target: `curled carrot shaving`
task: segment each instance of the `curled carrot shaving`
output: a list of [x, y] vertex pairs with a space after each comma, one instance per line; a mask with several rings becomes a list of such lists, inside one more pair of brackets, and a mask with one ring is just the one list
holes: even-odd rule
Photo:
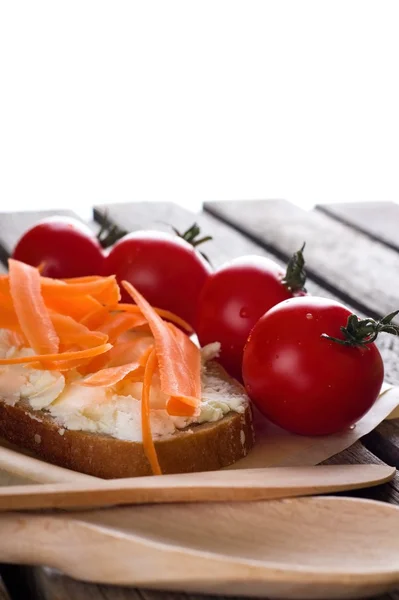
[[86, 326], [90, 329], [98, 329], [104, 322], [107, 318], [109, 314], [109, 308], [99, 305], [95, 310], [89, 311], [80, 319], [79, 319], [82, 324]]
[[143, 335], [137, 336], [135, 335], [133, 339], [130, 339], [124, 342], [118, 342], [109, 353], [109, 361], [108, 366], [119, 366], [129, 362], [139, 362], [141, 366], [145, 366], [150, 351], [153, 347], [153, 339], [150, 335], [142, 336]]
[[145, 369], [142, 393], [141, 411], [142, 421], [142, 431], [144, 451], [149, 462], [154, 475], [161, 475], [162, 473], [159, 463], [154, 443], [151, 432], [150, 417], [150, 409], [149, 405], [150, 399], [150, 393], [152, 377], [157, 365], [157, 359], [155, 350], [153, 350], [148, 359]]
[[21, 328], [16, 314], [13, 309], [3, 305], [1, 301], [1, 294], [0, 297], [0, 307], [2, 307], [0, 310], [0, 329], [7, 329], [11, 331], [16, 331], [21, 332]]
[[148, 347], [146, 351], [144, 351], [139, 360], [139, 364], [143, 366], [145, 366], [150, 355], [154, 348], [154, 346], [152, 345]]
[[87, 276], [68, 278], [64, 278], [60, 280], [62, 281], [69, 284], [73, 284], [77, 283], [82, 284], [90, 283], [99, 281], [99, 280], [103, 279], [103, 277], [96, 275], [92, 275], [94, 276]]
[[[178, 316], [171, 312], [167, 310], [154, 307], [153, 309], [160, 317], [177, 325], [182, 328], [188, 333], [192, 334], [194, 331], [190, 324]], [[139, 306], [131, 304], [125, 303], [119, 303], [117, 307], [118, 310], [122, 310], [127, 312], [136, 313], [141, 313]]]
[[9, 296], [10, 291], [9, 276], [7, 275], [3, 275], [1, 276], [0, 277], [0, 293], [5, 295], [6, 297]]
[[48, 309], [61, 314], [69, 316], [78, 321], [83, 320], [88, 314], [103, 308], [99, 302], [90, 296], [80, 296], [76, 298], [72, 298], [64, 297], [61, 292], [59, 295], [53, 295], [45, 297], [45, 303]]
[[61, 294], [64, 298], [70, 298], [80, 296], [91, 296], [103, 304], [108, 305], [114, 305], [118, 303], [120, 298], [120, 291], [114, 275], [107, 277], [100, 277], [94, 281], [79, 283], [65, 283], [65, 281], [52, 279], [44, 277], [41, 278], [42, 293], [45, 299], [55, 294], [57, 295]]
[[148, 322], [155, 341], [155, 349], [160, 373], [161, 389], [170, 399], [167, 408], [176, 411], [178, 405], [186, 413], [194, 415], [200, 403], [201, 395], [201, 385], [200, 376], [201, 360], [199, 348], [180, 330], [170, 323], [165, 323], [144, 298], [129, 282], [123, 281], [122, 285], [139, 307]]
[[81, 358], [79, 359], [69, 360], [51, 361], [41, 360], [41, 362], [35, 362], [28, 365], [30, 367], [36, 369], [53, 371], [70, 372], [74, 369], [79, 369], [87, 364], [93, 359], [89, 358]]
[[143, 369], [138, 362], [134, 363], [131, 363], [115, 367], [106, 368], [98, 371], [87, 377], [80, 383], [86, 386], [101, 387], [109, 387], [115, 385], [120, 382], [132, 373], [139, 372], [142, 377], [143, 373]]
[[0, 306], [2, 310], [6, 309], [7, 310], [16, 312], [14, 310], [14, 306], [10, 293], [9, 288], [8, 290], [2, 291], [0, 289]]
[[136, 327], [146, 324], [146, 319], [140, 314], [113, 313], [109, 315], [107, 319], [98, 329], [102, 332], [108, 335], [110, 342], [114, 344], [120, 335]]
[[91, 348], [105, 343], [109, 340], [107, 334], [97, 331], [92, 331], [80, 323], [68, 316], [56, 313], [50, 315], [51, 320], [59, 337], [61, 345], [76, 345], [85, 348]]
[[108, 351], [89, 360], [84, 361], [78, 366], [78, 370], [81, 375], [87, 375], [98, 371], [105, 368], [109, 365], [110, 357], [110, 352], [112, 348], [112, 344], [111, 347]]
[[38, 270], [24, 263], [10, 259], [9, 262], [9, 273], [10, 291], [15, 310], [21, 329], [29, 344], [37, 354], [57, 354], [59, 347], [59, 339], [50, 318], [41, 293], [41, 278]]
[[35, 362], [41, 363], [44, 362], [51, 363], [59, 361], [69, 362], [79, 359], [87, 359], [104, 353], [111, 349], [112, 345], [108, 343], [84, 350], [59, 353], [39, 354], [41, 355], [25, 356], [12, 358], [0, 359], [0, 365], [27, 364]]

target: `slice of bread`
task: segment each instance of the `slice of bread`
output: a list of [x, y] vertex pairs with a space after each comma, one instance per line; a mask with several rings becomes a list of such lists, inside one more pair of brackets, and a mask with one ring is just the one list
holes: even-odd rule
[[[32, 451], [37, 456], [51, 463], [94, 476], [102, 478], [118, 478], [150, 475], [151, 471], [149, 463], [145, 455], [142, 443], [121, 440], [107, 435], [65, 429], [46, 411], [35, 411], [27, 404], [18, 403], [13, 406], [0, 399], [0, 436], [17, 445]], [[163, 474], [216, 470], [232, 464], [246, 455], [254, 445], [254, 434], [251, 408], [244, 390], [240, 384], [229, 377], [217, 363], [207, 363], [213, 377], [217, 376], [221, 383], [228, 382], [233, 394], [242, 396], [243, 413], [231, 411], [218, 421], [192, 425], [169, 436], [155, 441], [155, 446]]]

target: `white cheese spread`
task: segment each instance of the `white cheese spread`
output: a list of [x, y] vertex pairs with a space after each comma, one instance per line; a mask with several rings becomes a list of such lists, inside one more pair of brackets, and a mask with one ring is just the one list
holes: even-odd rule
[[[122, 440], [142, 442], [141, 415], [141, 396], [142, 384], [129, 382], [117, 385], [119, 389], [82, 386], [82, 378], [77, 372], [68, 374], [68, 382], [60, 372], [33, 369], [28, 365], [10, 365], [5, 367], [0, 367], [0, 398], [7, 403], [14, 405], [19, 402], [25, 402], [35, 411], [43, 411], [52, 416], [60, 428], [59, 431], [62, 436], [65, 429], [78, 430], [108, 435]], [[206, 362], [217, 356], [220, 350], [220, 344], [214, 343], [202, 348], [202, 400], [197, 416], [188, 418], [170, 416], [165, 409], [167, 398], [160, 390], [159, 383], [154, 376], [150, 397], [150, 417], [152, 436], [156, 439], [171, 436], [178, 430], [188, 427], [192, 424], [218, 421], [231, 411], [243, 413], [248, 401], [243, 391], [237, 389], [231, 382], [222, 380], [207, 371]], [[18, 350], [8, 344], [7, 336], [0, 331], [0, 357], [8, 357], [32, 355], [33, 351], [29, 347]]]

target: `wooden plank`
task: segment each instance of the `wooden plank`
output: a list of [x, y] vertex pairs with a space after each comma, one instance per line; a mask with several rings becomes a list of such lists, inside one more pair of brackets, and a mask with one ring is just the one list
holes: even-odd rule
[[396, 251], [399, 251], [399, 239], [398, 235], [399, 219], [399, 205], [392, 202], [357, 202], [353, 203], [342, 203], [318, 205], [316, 209], [327, 214], [332, 217], [341, 222], [352, 227], [358, 231]]
[[[358, 462], [374, 464], [384, 464], [384, 460], [380, 458], [363, 445], [363, 441], [357, 441], [355, 444], [339, 454], [328, 459], [322, 464], [360, 464]], [[399, 504], [399, 474], [397, 473], [392, 481], [386, 484], [365, 490], [358, 490], [349, 494], [345, 492], [340, 495], [366, 498], [376, 500], [383, 501], [395, 504]]]
[[205, 210], [246, 235], [263, 247], [286, 258], [306, 241], [306, 260], [308, 273], [317, 282], [331, 291], [343, 300], [373, 317], [380, 317], [398, 308], [399, 254], [377, 242], [369, 239], [360, 233], [318, 211], [308, 212], [285, 201], [259, 201], [211, 202], [205, 204]]
[[364, 439], [364, 443], [371, 452], [379, 457], [385, 462], [398, 468], [399, 468], [399, 419], [385, 421], [377, 428], [368, 434]]
[[[4, 588], [8, 594], [5, 598], [10, 597], [11, 600], [18, 600], [35, 599], [39, 600], [40, 596], [33, 592], [30, 575], [30, 569], [24, 566], [3, 564], [0, 564], [0, 574], [2, 578]], [[0, 593], [0, 600], [2, 600], [2, 597]]]
[[[8, 256], [11, 254], [17, 242], [24, 232], [31, 227], [41, 219], [56, 215], [76, 218], [81, 221], [81, 219], [76, 214], [69, 210], [59, 210], [55, 211], [48, 210], [44, 211], [33, 211], [10, 213], [0, 213], [0, 263], [3, 263], [2, 269], [6, 265]], [[92, 222], [88, 224], [97, 232], [98, 226]]]
[[[30, 588], [33, 593], [30, 598], [40, 600], [136, 600], [143, 600], [144, 596], [142, 591], [134, 588], [125, 588], [117, 586], [109, 586], [86, 583], [78, 581], [66, 576], [54, 569], [46, 568], [34, 567], [30, 569], [29, 576]], [[168, 596], [176, 600], [178, 595], [159, 592], [150, 592], [151, 600], [161, 599], [166, 600]]]
[[0, 578], [0, 600], [10, 600], [9, 596], [4, 585], [2, 580]]
[[[227, 600], [222, 596], [203, 596], [179, 593], [127, 588], [126, 587], [97, 585], [80, 582], [64, 576], [56, 570], [48, 569], [33, 568], [31, 578], [34, 589], [42, 591], [40, 596], [29, 597], [33, 600], [136, 600]], [[393, 592], [394, 593], [381, 596], [376, 600], [399, 600], [399, 593]], [[235, 599], [240, 600], [240, 596]]]

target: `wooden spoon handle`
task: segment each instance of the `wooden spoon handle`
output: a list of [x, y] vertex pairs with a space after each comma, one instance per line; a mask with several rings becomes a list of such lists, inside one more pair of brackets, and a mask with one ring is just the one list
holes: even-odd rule
[[374, 486], [389, 481], [395, 475], [395, 468], [383, 465], [333, 465], [329, 466], [268, 468], [262, 469], [218, 471], [212, 472], [110, 480], [98, 480], [57, 484], [45, 484], [21, 486], [12, 486], [0, 488], [0, 510], [30, 510], [34, 509], [102, 507], [123, 504], [165, 503], [184, 502], [250, 501], [329, 493]]

